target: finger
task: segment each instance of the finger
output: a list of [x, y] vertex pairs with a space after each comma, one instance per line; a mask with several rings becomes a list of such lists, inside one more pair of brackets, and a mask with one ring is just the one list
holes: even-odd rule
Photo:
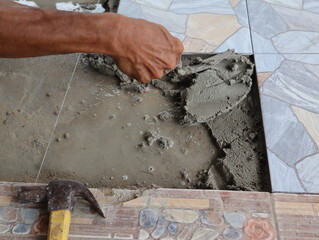
[[170, 54], [170, 57], [167, 57], [166, 62], [166, 64], [161, 68], [166, 69], [175, 69], [177, 64], [177, 59], [176, 54]]
[[147, 67], [143, 65], [139, 65], [141, 66], [137, 66], [136, 71], [136, 77], [135, 79], [143, 83], [147, 83], [151, 81], [153, 79], [158, 77], [153, 75], [151, 71], [149, 71]]
[[133, 73], [132, 64], [130, 64], [130, 62], [125, 59], [117, 60], [119, 59], [114, 59], [115, 62], [117, 66], [121, 71], [122, 72], [127, 75], [131, 77], [132, 77]]
[[175, 37], [173, 37], [174, 41], [173, 39], [175, 48], [174, 50], [178, 53], [180, 54], [184, 51], [184, 47], [183, 44], [181, 40]]

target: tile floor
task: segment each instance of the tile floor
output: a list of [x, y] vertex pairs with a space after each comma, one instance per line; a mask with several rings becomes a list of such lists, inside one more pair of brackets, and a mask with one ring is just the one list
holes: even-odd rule
[[[262, 108], [273, 192], [319, 192], [319, 65], [319, 28], [317, 23], [319, 19], [319, 2], [315, 0], [230, 0], [204, 0], [196, 1], [168, 0], [155, 4], [159, 1], [137, 0], [121, 0], [118, 13], [133, 17], [145, 19], [165, 25], [172, 33], [183, 41], [185, 48], [185, 52], [219, 52], [230, 48], [234, 48], [237, 52], [254, 54], [260, 89]], [[176, 15], [179, 21], [173, 21]]]
[[167, 0], [163, 1], [135, 0], [121, 0], [119, 6], [118, 13], [131, 17], [148, 20], [163, 25], [175, 36], [183, 42], [185, 52], [221, 52], [233, 48], [238, 52], [252, 54], [252, 48], [250, 36], [246, 1], [242, 1], [234, 0], [230, 1], [226, 0], [199, 0], [195, 1], [189, 0]]
[[[138, 0], [121, 0], [119, 9], [119, 13], [160, 23], [166, 26], [172, 33], [183, 41], [186, 52], [219, 52], [233, 47], [238, 52], [255, 55], [257, 73], [260, 87], [261, 99], [273, 192], [319, 192], [319, 93], [319, 46], [318, 41], [319, 31], [317, 25], [319, 18], [319, 2], [315, 0], [293, 0], [289, 1], [279, 0], [206, 0], [192, 1], [170, 0], [160, 1]], [[11, 84], [18, 85], [14, 93], [3, 91], [1, 113], [3, 123], [1, 133], [8, 146], [0, 156], [3, 164], [0, 178], [15, 177], [6, 175], [7, 170], [14, 166], [14, 159], [23, 158], [33, 163], [25, 169], [26, 181], [32, 181], [42, 159], [56, 120], [54, 113], [62, 102], [75, 61], [75, 56], [44, 57], [45, 61], [33, 59], [34, 63], [33, 67], [40, 72], [36, 77], [28, 70], [26, 60], [13, 60], [15, 65], [23, 67], [18, 73], [4, 71], [4, 66], [10, 67], [10, 61], [2, 59], [0, 73], [2, 89], [6, 89]], [[49, 76], [58, 76], [64, 79], [62, 84], [55, 87], [56, 91], [54, 100], [47, 105], [35, 104], [41, 102], [45, 103], [49, 100], [37, 92], [44, 85], [51, 89], [50, 84], [55, 84], [54, 80], [44, 83], [40, 80]], [[23, 120], [22, 126], [16, 126], [16, 132], [7, 132], [4, 124], [16, 124], [9, 119], [13, 114]], [[28, 124], [36, 124], [40, 126], [38, 134], [19, 131]], [[60, 63], [57, 68], [62, 69], [58, 75], [53, 74], [48, 65]], [[33, 142], [35, 136], [40, 136], [41, 142]], [[26, 79], [21, 87], [21, 78]], [[14, 146], [17, 151], [9, 151]], [[62, 64], [67, 59], [67, 64]], [[10, 111], [6, 110], [10, 105]]]
[[[118, 204], [111, 204], [109, 199], [116, 195], [117, 200], [126, 195], [132, 195], [129, 190], [119, 190], [115, 193], [105, 189], [91, 189], [105, 214], [106, 218], [102, 218], [84, 202], [78, 201], [73, 212], [69, 239], [138, 239], [185, 240], [189, 239], [196, 240], [272, 240], [276, 239], [287, 240], [314, 240], [319, 238], [318, 226], [319, 222], [319, 197], [312, 195], [273, 193], [201, 190], [186, 190], [166, 189], [148, 190], [139, 197], [116, 202]], [[46, 239], [48, 224], [48, 214], [43, 204], [22, 204], [17, 202], [16, 195], [22, 184], [12, 183], [1, 183], [0, 188], [0, 239], [6, 240], [15, 239]]]

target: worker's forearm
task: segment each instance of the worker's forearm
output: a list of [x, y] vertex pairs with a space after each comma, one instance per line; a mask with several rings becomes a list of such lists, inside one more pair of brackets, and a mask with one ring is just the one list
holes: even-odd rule
[[27, 57], [58, 54], [64, 54], [78, 52], [86, 52], [106, 54], [111, 56], [121, 71], [133, 78], [137, 79], [142, 82], [147, 82], [155, 78], [161, 78], [167, 69], [174, 69], [180, 58], [183, 48], [181, 41], [171, 35], [163, 26], [143, 20], [131, 18], [112, 13], [98, 14], [80, 13], [66, 12], [55, 10], [33, 8], [20, 5], [9, 0], [0, 0], [0, 57]]
[[47, 9], [32, 8], [12, 3], [8, 4], [7, 0], [0, 0], [0, 57], [27, 57], [78, 52], [90, 52], [110, 54], [114, 51], [114, 39], [117, 33], [119, 24], [117, 20], [121, 17], [110, 13], [100, 14], [73, 13]]

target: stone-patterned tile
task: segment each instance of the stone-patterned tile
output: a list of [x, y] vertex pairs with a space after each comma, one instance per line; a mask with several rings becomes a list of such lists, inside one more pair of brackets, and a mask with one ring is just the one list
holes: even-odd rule
[[284, 60], [284, 58], [279, 54], [254, 54], [255, 63], [257, 74], [267, 72], [273, 72], [278, 69]]
[[13, 59], [0, 59], [0, 116], [1, 120], [0, 129], [0, 137], [2, 146], [0, 150], [0, 160], [1, 164], [0, 175], [0, 180], [7, 181], [34, 181], [42, 158], [47, 145], [57, 117], [56, 115], [61, 104], [76, 61], [76, 55], [67, 55], [63, 56], [52, 56], [35, 58]]
[[[305, 157], [318, 152], [318, 148], [311, 137], [308, 133], [305, 128], [298, 120], [288, 104], [271, 97], [261, 94], [261, 104], [267, 148], [290, 167], [293, 167], [295, 163]], [[263, 83], [262, 88], [263, 89], [266, 83], [269, 79]]]
[[314, 13], [319, 13], [319, 8], [318, 1], [316, 0], [304, 0], [303, 3], [303, 7], [304, 9]]
[[297, 193], [301, 192], [305, 192], [305, 190], [302, 186], [298, 177], [295, 169], [289, 166], [280, 159], [274, 154], [268, 150], [268, 163], [270, 171], [271, 179], [272, 191], [275, 192], [293, 192]]
[[135, 2], [131, 0], [124, 0], [126, 1], [121, 1], [118, 9], [118, 13], [131, 17], [141, 19], [146, 19], [146, 20], [160, 24], [166, 27], [169, 31], [182, 34], [185, 33], [186, 27], [187, 15], [181, 14], [177, 14], [171, 11], [166, 11], [156, 7], [143, 4], [138, 3], [140, 2]]
[[238, 42], [242, 42], [242, 44], [236, 48], [236, 52], [237, 51], [241, 53], [248, 54], [252, 53], [252, 47], [250, 37], [249, 29], [245, 27], [242, 28], [237, 31], [237, 32], [232, 35], [217, 48], [214, 52], [217, 53], [226, 51], [233, 48], [233, 47], [237, 45]]
[[257, 73], [257, 74], [258, 87], [260, 88], [265, 80], [269, 78], [273, 73], [274, 72], [260, 72], [262, 73]]
[[168, 9], [172, 3], [172, 0], [152, 1], [154, 0], [136, 0], [136, 2], [142, 5], [144, 5], [152, 7], [157, 9], [168, 10]]
[[[187, 30], [186, 35], [192, 38], [203, 39], [212, 45], [217, 46], [219, 45], [240, 28], [240, 24], [239, 24], [235, 15], [231, 15], [209, 14], [204, 13], [200, 14], [193, 14], [188, 17]], [[210, 24], [212, 23], [219, 23], [217, 24]]]
[[305, 158], [301, 161], [296, 164], [296, 169], [301, 182], [305, 187], [308, 193], [319, 193], [319, 154], [314, 154], [316, 155], [312, 155]]
[[121, 0], [119, 5], [118, 10], [117, 12], [120, 14], [126, 15], [126, 16], [135, 18], [140, 19], [144, 19], [144, 15], [141, 9], [141, 4], [137, 3], [136, 1], [128, 0]]
[[[319, 65], [315, 65], [315, 66], [289, 60], [284, 60], [279, 69], [276, 70], [274, 74], [264, 82], [262, 87], [260, 91], [261, 93], [278, 99], [289, 104], [295, 105], [301, 108], [303, 108], [316, 113], [319, 113], [319, 100], [318, 96], [319, 88], [319, 78], [318, 73]], [[313, 71], [308, 71], [310, 67]], [[316, 56], [319, 58], [319, 55]]]
[[278, 52], [287, 54], [288, 53], [319, 53], [319, 44], [317, 40], [319, 37], [319, 32], [308, 32], [294, 31], [291, 31], [287, 32], [281, 33], [274, 37], [273, 38], [273, 43]]
[[[177, 239], [181, 240], [192, 239], [215, 239], [219, 236], [223, 236], [223, 239], [257, 239], [256, 236], [261, 236], [265, 239], [272, 239], [275, 234], [273, 217], [269, 193], [253, 192], [227, 191], [193, 190], [156, 189], [145, 192], [150, 198], [171, 193], [175, 193], [175, 197], [181, 196], [185, 199], [188, 196], [192, 198], [197, 194], [200, 200], [214, 201], [219, 198], [222, 204], [216, 208], [212, 205], [209, 210], [191, 209], [186, 209], [184, 204], [172, 206], [168, 206], [164, 205], [155, 207], [125, 207], [125, 204], [107, 205], [105, 208], [105, 219], [96, 214], [92, 213], [85, 202], [78, 201], [73, 212], [70, 234], [69, 239], [90, 239], [94, 240], [101, 239], [161, 239], [168, 240]], [[0, 224], [0, 238], [7, 235], [7, 239], [15, 239], [10, 236], [25, 234], [24, 235], [25, 240], [32, 236], [37, 239], [47, 233], [48, 223], [48, 215], [42, 204], [29, 209], [22, 205], [22, 211], [32, 211], [32, 220], [26, 224], [21, 214], [16, 222], [12, 222], [10, 226], [3, 223]], [[37, 216], [37, 220], [33, 223], [34, 216]], [[260, 229], [262, 229], [262, 235], [260, 235]], [[101, 193], [105, 192], [102, 188]]]
[[295, 106], [292, 106], [292, 109], [296, 115], [298, 119], [304, 126], [307, 130], [310, 135], [319, 148], [319, 114], [316, 114], [314, 113]]
[[127, 207], [173, 207], [178, 206], [182, 208], [197, 209], [209, 209], [210, 207], [210, 200], [208, 199], [190, 199], [179, 197], [181, 198], [175, 198], [153, 197], [140, 197], [133, 200], [124, 203], [123, 205]]
[[145, 6], [141, 5], [141, 9], [144, 17], [143, 18], [149, 21], [157, 23], [164, 26], [170, 31], [178, 33], [185, 33], [187, 20], [187, 15], [183, 15], [177, 14], [173, 12], [160, 10], [158, 9]]
[[163, 215], [164, 217], [167, 221], [183, 223], [193, 223], [199, 218], [199, 214], [198, 212], [193, 210], [171, 209], [167, 209], [163, 211]]
[[[260, 88], [262, 103], [262, 111], [264, 123], [267, 146], [269, 151], [268, 157], [273, 191], [294, 192], [308, 192], [307, 188], [304, 189], [300, 184], [293, 164], [305, 157], [318, 152], [318, 141], [319, 135], [317, 127], [319, 121], [317, 118], [319, 111], [319, 100], [318, 96], [319, 88], [319, 69], [318, 65], [319, 59], [319, 54], [255, 54], [255, 60], [257, 72], [257, 77]], [[296, 149], [303, 149], [297, 154]], [[303, 147], [301, 148], [296, 148], [295, 145]]]
[[118, 13], [131, 17], [147, 20], [158, 23], [164, 26], [175, 36], [183, 41], [184, 47], [184, 52], [220, 52], [229, 49], [234, 49], [238, 52], [250, 54], [252, 53], [250, 34], [248, 28], [248, 21], [246, 1], [242, 0], [225, 1], [223, 0], [201, 0], [197, 1], [187, 0], [188, 1], [176, 0], [166, 1], [159, 3], [154, 3], [157, 1], [141, 0], [121, 0]]
[[275, 239], [276, 231], [274, 226], [270, 223], [268, 219], [262, 218], [252, 218], [245, 222], [244, 228], [244, 232], [246, 237], [246, 239], [252, 239], [250, 240], [259, 239]]
[[301, 0], [286, 1], [282, 0], [247, 0], [249, 19], [252, 32], [252, 40], [255, 53], [274, 53], [274, 50], [282, 54], [303, 53], [319, 53], [319, 46], [316, 39], [318, 39], [319, 33], [319, 28], [317, 23], [319, 20], [319, 14], [314, 11], [310, 11], [310, 6], [313, 9], [319, 8], [319, 2], [309, 1], [308, 3]]
[[[251, 31], [251, 37], [253, 41], [253, 50], [255, 54], [255, 55], [266, 56], [264, 57], [271, 56], [280, 56], [274, 46], [272, 41], [262, 36], [256, 32], [255, 31]], [[272, 61], [268, 61], [268, 65], [272, 63]], [[267, 54], [264, 54], [265, 53]], [[257, 66], [258, 68], [258, 65]]]
[[314, 64], [318, 65], [319, 63], [319, 54], [283, 54], [284, 58], [294, 61], [309, 64]]
[[[288, 26], [276, 13], [272, 7], [271, 4], [266, 2], [262, 0], [247, 0], [247, 5], [250, 24], [252, 31], [256, 32], [260, 35], [267, 39], [270, 39], [278, 34], [288, 30]], [[258, 52], [261, 53], [268, 53], [266, 52]], [[254, 39], [253, 42], [254, 44]]]
[[16, 221], [18, 217], [17, 210], [18, 210], [17, 208], [7, 207], [0, 207], [0, 221], [6, 223], [11, 223]]
[[267, 2], [275, 5], [284, 6], [292, 8], [300, 9], [302, 8], [303, 0], [292, 0], [288, 1], [284, 0], [264, 0]]
[[246, 0], [233, 0], [232, 2], [231, 0], [231, 5], [232, 5], [236, 15], [238, 22], [243, 26], [249, 28], [249, 24], [247, 11], [247, 7]]
[[11, 226], [12, 225], [6, 224], [4, 224], [0, 223], [0, 234], [5, 233], [6, 233], [10, 230]]
[[242, 237], [242, 233], [237, 229], [236, 229], [229, 227], [225, 229], [222, 234], [224, 238], [224, 239], [229, 240], [239, 240], [243, 239]]
[[167, 228], [169, 224], [165, 219], [164, 217], [160, 217], [157, 222], [157, 224], [155, 228], [151, 234], [151, 235], [154, 239], [158, 239], [164, 235], [167, 230]]
[[199, 39], [195, 39], [187, 37], [183, 40], [184, 51], [186, 49], [187, 52], [213, 52], [216, 48], [216, 46], [208, 44], [207, 42]]
[[31, 227], [30, 225], [22, 224], [16, 224], [12, 229], [12, 233], [14, 234], [21, 235], [25, 235], [30, 233]]
[[207, 13], [228, 14], [234, 14], [234, 11], [229, 1], [219, 0], [199, 0], [195, 1], [191, 0], [172, 0], [172, 3], [169, 9], [171, 11], [180, 14], [190, 14], [201, 13], [205, 12]]
[[217, 238], [219, 234], [217, 231], [209, 228], [198, 228], [194, 233], [192, 237], [193, 240], [202, 240], [206, 239], [210, 240], [210, 239], [212, 240]]
[[314, 31], [318, 32], [319, 31], [319, 27], [317, 23], [319, 19], [319, 14], [315, 14], [304, 10], [296, 9], [285, 7], [273, 5], [272, 7], [281, 18], [285, 21], [288, 26], [290, 31], [310, 31], [310, 32]]

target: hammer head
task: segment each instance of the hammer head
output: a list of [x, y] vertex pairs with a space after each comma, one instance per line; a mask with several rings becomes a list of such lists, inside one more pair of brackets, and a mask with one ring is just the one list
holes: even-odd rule
[[66, 180], [57, 180], [49, 183], [45, 190], [45, 194], [43, 194], [43, 187], [22, 187], [18, 194], [18, 200], [23, 203], [30, 202], [34, 199], [34, 202], [41, 202], [47, 200], [48, 204], [48, 209], [51, 213], [51, 211], [66, 209], [72, 211], [74, 207], [75, 202], [78, 197], [82, 197], [90, 203], [102, 217], [105, 217], [103, 212], [100, 207], [95, 198], [88, 188], [81, 183], [76, 181]]

